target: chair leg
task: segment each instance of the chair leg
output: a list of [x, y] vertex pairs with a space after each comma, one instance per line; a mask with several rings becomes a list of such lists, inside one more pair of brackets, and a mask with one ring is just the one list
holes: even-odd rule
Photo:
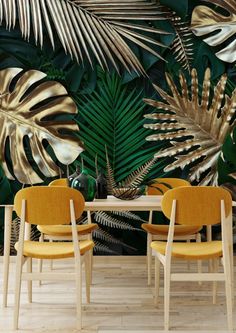
[[[42, 259], [38, 259], [38, 270], [39, 274], [42, 273], [43, 264], [43, 260]], [[39, 286], [43, 285], [42, 284], [42, 282], [40, 279], [39, 281]]]
[[[191, 267], [190, 262], [191, 261], [187, 260], [187, 270], [190, 271]], [[186, 239], [188, 240], [185, 242], [190, 243], [190, 239]]]
[[[49, 264], [49, 270], [52, 271], [53, 269], [53, 261], [54, 260], [50, 259]], [[53, 242], [54, 241], [50, 239], [49, 242]]]
[[86, 293], [87, 303], [90, 303], [90, 288], [91, 280], [90, 282], [91, 274], [90, 270], [91, 268], [90, 266], [89, 253], [86, 253], [85, 256], [84, 261], [85, 259], [85, 274], [86, 280], [85, 278], [86, 282]]
[[76, 289], [76, 309], [77, 315], [76, 317], [77, 325], [76, 325], [78, 330], [81, 330], [82, 328], [82, 268], [80, 264], [76, 263], [75, 266], [75, 271]]
[[11, 228], [11, 223], [7, 222], [12, 220], [12, 211], [5, 207], [4, 227], [4, 248], [3, 267], [3, 307], [7, 306], [8, 286], [9, 273], [10, 257], [10, 248]]
[[151, 277], [152, 270], [152, 250], [150, 246], [152, 241], [152, 235], [148, 233], [147, 236], [147, 263], [148, 279], [148, 283], [149, 287], [151, 284], [152, 275]]
[[160, 280], [160, 263], [159, 259], [155, 256], [155, 294], [154, 301], [156, 306], [157, 306], [159, 294]]
[[164, 328], [167, 332], [169, 329], [169, 315], [170, 297], [170, 272], [169, 268], [168, 268], [164, 266]]
[[[32, 280], [28, 280], [30, 281], [27, 281], [28, 291], [28, 302], [31, 303], [32, 303]], [[27, 273], [32, 273], [32, 258], [29, 257], [27, 260]]]
[[[203, 261], [199, 260], [197, 262], [197, 269], [198, 273], [202, 273], [202, 262]], [[196, 242], [201, 242], [201, 235], [199, 232], [196, 237]], [[198, 284], [201, 285], [202, 283], [202, 281], [199, 281]]]
[[[43, 260], [42, 259], [38, 259], [38, 271], [40, 276], [40, 273], [42, 273], [43, 264]], [[44, 240], [44, 234], [41, 234], [40, 238], [39, 239], [40, 242], [43, 242]], [[39, 280], [39, 286], [43, 283], [41, 282], [43, 281]]]
[[232, 296], [232, 281], [231, 274], [230, 261], [228, 256], [227, 258], [223, 258], [224, 267], [225, 279], [226, 300], [227, 312], [227, 318], [228, 326], [228, 330], [233, 331], [233, 314], [232, 307], [233, 309]]
[[88, 268], [90, 276], [90, 284], [92, 284], [93, 270], [93, 260], [94, 262], [93, 257], [93, 249], [89, 251], [88, 256]]
[[[217, 281], [213, 281], [213, 304], [216, 304], [217, 292]], [[218, 262], [219, 264], [218, 258], [214, 259], [213, 260], [213, 272], [216, 273], [218, 272]]]
[[15, 285], [15, 296], [14, 315], [14, 330], [16, 330], [18, 329], [19, 313], [20, 300], [21, 286], [22, 266], [22, 258], [18, 258], [17, 256], [16, 270]]

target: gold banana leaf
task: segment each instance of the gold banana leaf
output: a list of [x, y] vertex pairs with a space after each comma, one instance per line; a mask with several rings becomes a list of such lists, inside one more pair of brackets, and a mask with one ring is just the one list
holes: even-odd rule
[[164, 102], [147, 99], [143, 101], [156, 108], [157, 112], [145, 115], [147, 119], [155, 120], [156, 123], [145, 124], [144, 127], [158, 131], [158, 133], [151, 135], [146, 138], [149, 141], [168, 140], [171, 146], [155, 154], [155, 158], [170, 157], [175, 157], [175, 161], [166, 167], [164, 171], [168, 172], [177, 168], [184, 169], [188, 164], [190, 168], [189, 179], [191, 182], [196, 181], [203, 185], [211, 184], [216, 186], [217, 182], [217, 161], [221, 151], [222, 145], [227, 134], [231, 132], [235, 122], [233, 121], [236, 107], [236, 88], [233, 92], [230, 98], [225, 92], [225, 87], [227, 79], [226, 73], [221, 77], [214, 89], [213, 97], [210, 99], [210, 70], [208, 67], [205, 72], [201, 94], [199, 93], [198, 78], [196, 69], [192, 69], [191, 74], [191, 88], [189, 89], [184, 75], [181, 72], [179, 78], [180, 89], [176, 86], [170, 75], [166, 73], [166, 78], [172, 95], [170, 95], [157, 86], [154, 86], [156, 90], [164, 100]]
[[[206, 6], [197, 6], [193, 11], [192, 15], [191, 28], [193, 32], [196, 36], [201, 36], [210, 35], [203, 40], [211, 46], [217, 46], [222, 44], [222, 49], [216, 53], [216, 56], [223, 61], [231, 63], [236, 61], [236, 40], [235, 36], [236, 32], [236, 0], [202, 0], [206, 2], [213, 4], [222, 8], [229, 13], [226, 15], [222, 14]], [[228, 39], [228, 46], [225, 45]]]
[[118, 61], [129, 71], [132, 69], [140, 73], [144, 73], [144, 70], [138, 59], [132, 51], [127, 42], [134, 43], [160, 58], [160, 54], [155, 51], [150, 45], [164, 46], [163, 44], [146, 35], [145, 32], [159, 34], [163, 34], [167, 32], [159, 30], [148, 25], [137, 24], [136, 22], [146, 20], [150, 21], [164, 18], [161, 8], [155, 1], [135, 0], [123, 0], [121, 1], [113, 0], [33, 0], [0, 0], [0, 22], [5, 21], [7, 30], [14, 28], [18, 19], [23, 38], [29, 40], [32, 29], [36, 43], [43, 47], [44, 31], [45, 28], [54, 48], [54, 29], [66, 53], [68, 53], [79, 63], [83, 63], [85, 56], [93, 67], [91, 53], [93, 53], [102, 68], [109, 69], [109, 61], [119, 72]]
[[[72, 133], [78, 132], [78, 127], [73, 120], [65, 120], [55, 119], [63, 115], [67, 115], [71, 117], [77, 113], [77, 107], [71, 98], [67, 95], [67, 91], [60, 83], [53, 81], [45, 81], [46, 74], [36, 70], [31, 70], [24, 72], [19, 68], [8, 68], [0, 71], [0, 140], [1, 144], [0, 161], [7, 177], [10, 179], [16, 179], [24, 184], [31, 184], [43, 182], [32, 166], [26, 153], [26, 143], [27, 139], [30, 147], [30, 154], [42, 174], [47, 177], [53, 177], [59, 174], [59, 168], [53, 161], [44, 146], [45, 140], [51, 146], [58, 160], [65, 165], [72, 163], [82, 151], [81, 143]], [[8, 150], [9, 152], [11, 161], [6, 159]]]

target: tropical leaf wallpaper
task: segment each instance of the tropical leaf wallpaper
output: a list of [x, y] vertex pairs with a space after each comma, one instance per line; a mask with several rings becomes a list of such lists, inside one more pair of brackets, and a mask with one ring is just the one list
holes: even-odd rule
[[[127, 0], [120, 2], [116, 0], [40, 0], [34, 1], [0, 0], [0, 136], [1, 140], [0, 161], [0, 203], [11, 203], [16, 192], [24, 186], [47, 184], [53, 179], [73, 173], [83, 163], [90, 175], [96, 177], [95, 160], [98, 168], [106, 172], [108, 159], [111, 180], [117, 188], [141, 179], [143, 185], [155, 178], [164, 176], [185, 178], [195, 185], [208, 184], [227, 186], [236, 184], [236, 129], [235, 125], [236, 103], [236, 40], [235, 17], [236, 0], [177, 0]], [[124, 212], [94, 213], [92, 218], [100, 225], [94, 236], [97, 254], [145, 254], [146, 234], [140, 230], [141, 223], [147, 219], [147, 213]], [[3, 210], [0, 214], [0, 248], [3, 243]], [[18, 227], [12, 229], [16, 237]], [[148, 170], [140, 177], [141, 170]], [[79, 223], [87, 223], [85, 218]]]

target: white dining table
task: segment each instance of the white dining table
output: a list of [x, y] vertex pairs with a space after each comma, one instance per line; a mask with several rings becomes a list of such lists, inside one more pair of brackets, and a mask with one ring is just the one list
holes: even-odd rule
[[[91, 212], [98, 211], [149, 211], [149, 223], [153, 222], [152, 221], [152, 211], [161, 211], [161, 203], [162, 195], [154, 195], [150, 196], [141, 196], [135, 199], [131, 200], [122, 200], [110, 195], [107, 199], [96, 199], [89, 202], [85, 202], [85, 209], [84, 209], [87, 213], [88, 219], [88, 223], [92, 222], [91, 216]], [[10, 250], [11, 232], [12, 216], [14, 209], [14, 205], [0, 205], [0, 207], [5, 207], [4, 224], [4, 246], [3, 269], [3, 307], [7, 307], [8, 283], [9, 270]]]

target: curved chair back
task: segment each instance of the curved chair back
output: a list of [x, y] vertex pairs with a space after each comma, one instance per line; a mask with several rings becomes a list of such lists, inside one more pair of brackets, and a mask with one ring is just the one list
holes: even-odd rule
[[171, 213], [173, 200], [176, 200], [176, 206], [175, 223], [187, 225], [210, 225], [217, 224], [221, 222], [221, 202], [223, 199], [225, 206], [225, 213], [226, 217], [229, 215], [232, 209], [232, 198], [229, 192], [224, 189], [219, 187], [203, 186], [204, 187], [196, 186], [181, 187], [170, 190], [165, 193], [162, 200], [162, 210], [165, 215], [170, 219]]
[[147, 193], [149, 195], [161, 195], [165, 193], [167, 191], [173, 188], [184, 186], [191, 186], [191, 184], [186, 180], [178, 178], [157, 178], [153, 180], [157, 182], [155, 183], [150, 186], [148, 186]]
[[70, 200], [73, 200], [75, 213], [75, 218], [78, 219], [83, 212], [85, 203], [84, 199], [81, 193], [75, 189], [64, 187], [54, 186], [56, 187], [40, 186], [34, 186], [32, 187], [25, 188], [16, 193], [14, 201], [14, 207], [16, 212], [19, 217], [21, 216], [22, 202], [24, 199], [26, 204], [25, 219], [28, 223], [32, 224], [41, 225], [49, 225], [68, 224], [71, 222], [70, 209]]
[[60, 179], [56, 179], [52, 181], [47, 185], [49, 186], [61, 186], [68, 187], [68, 179], [66, 178], [58, 178]]

